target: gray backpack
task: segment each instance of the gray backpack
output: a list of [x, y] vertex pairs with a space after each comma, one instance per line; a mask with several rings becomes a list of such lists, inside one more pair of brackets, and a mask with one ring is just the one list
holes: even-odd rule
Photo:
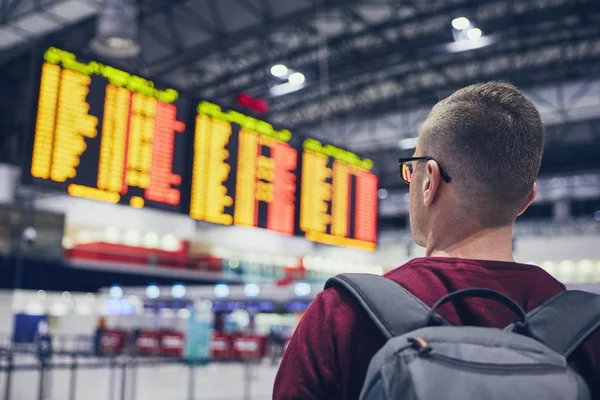
[[[600, 296], [582, 291], [563, 291], [527, 314], [517, 303], [499, 292], [488, 289], [465, 289], [446, 295], [430, 308], [398, 284], [381, 276], [366, 274], [342, 274], [328, 280], [325, 287], [337, 287], [350, 293], [367, 313], [372, 321], [388, 341], [371, 360], [360, 398], [364, 400], [387, 399], [417, 400], [466, 400], [470, 399], [505, 400], [590, 400], [591, 396], [584, 380], [568, 366], [566, 358], [600, 327]], [[463, 326], [451, 326], [436, 313], [437, 308], [450, 301], [461, 300], [468, 297], [476, 297], [498, 301], [512, 310], [520, 319], [504, 329]]]

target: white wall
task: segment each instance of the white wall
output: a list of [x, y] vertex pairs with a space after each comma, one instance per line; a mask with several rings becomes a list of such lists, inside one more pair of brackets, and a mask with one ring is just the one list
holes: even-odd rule
[[516, 259], [523, 262], [532, 261], [539, 263], [546, 261], [575, 260], [588, 259], [600, 259], [600, 235], [593, 235], [556, 236], [526, 237], [518, 238], [516, 242], [514, 255]]
[[209, 244], [213, 247], [217, 248], [221, 247], [230, 250], [241, 252], [274, 254], [299, 257], [310, 252], [315, 248], [313, 244], [300, 237], [290, 237], [282, 235], [262, 229], [238, 227], [209, 225], [207, 224], [198, 229], [195, 235], [195, 239]]
[[[201, 242], [207, 248], [222, 248], [236, 252], [272, 254], [299, 257], [308, 254], [320, 257], [369, 264], [377, 264], [390, 268], [400, 265], [412, 258], [424, 255], [423, 249], [415, 245], [407, 235], [382, 239], [380, 249], [373, 253], [356, 250], [317, 245], [298, 237], [288, 237], [264, 230], [238, 227], [207, 225], [199, 225], [189, 216], [149, 209], [136, 209], [66, 196], [53, 196], [38, 200], [38, 207], [66, 213], [66, 225], [103, 228], [113, 226], [120, 229], [136, 229], [142, 232], [155, 232], [160, 235], [172, 234], [181, 239], [190, 239]], [[591, 259], [600, 259], [600, 235], [589, 235], [567, 236], [521, 237], [516, 240], [515, 259], [525, 262], [532, 261], [539, 263], [547, 261]]]
[[181, 239], [187, 239], [201, 242], [211, 249], [221, 247], [235, 251], [301, 256], [312, 251], [314, 245], [302, 238], [281, 235], [261, 229], [225, 226], [219, 226], [207, 224], [197, 226], [196, 221], [185, 215], [151, 209], [136, 209], [123, 205], [115, 205], [61, 195], [44, 198], [37, 200], [36, 206], [43, 209], [61, 212], [65, 213], [67, 226], [93, 228], [102, 228], [113, 227], [123, 230], [133, 229], [143, 232], [154, 232], [160, 235], [172, 234]]
[[13, 202], [16, 186], [19, 180], [20, 174], [20, 168], [11, 165], [5, 164], [0, 164], [0, 203], [9, 203]]
[[108, 328], [132, 328], [138, 326], [148, 328], [154, 325], [154, 317], [150, 317], [150, 322], [143, 311], [143, 305], [139, 298], [131, 297], [122, 299], [122, 301], [130, 302], [135, 311], [133, 315], [117, 315], [112, 307], [108, 307], [106, 295], [94, 295], [77, 292], [71, 293], [66, 296], [61, 292], [43, 292], [42, 296], [36, 290], [21, 290], [14, 293], [10, 291], [0, 292], [0, 332], [12, 332], [13, 326], [13, 313], [25, 313], [42, 315], [48, 315], [50, 332], [56, 335], [92, 335], [100, 317], [104, 315]]
[[363, 264], [377, 264], [379, 259], [377, 252], [369, 252], [357, 249], [349, 249], [330, 246], [321, 245], [315, 246], [315, 250], [310, 254], [319, 257]]
[[397, 244], [380, 248], [377, 253], [377, 263], [381, 265], [387, 270], [392, 269], [403, 264], [416, 257], [421, 257], [425, 255], [425, 249], [413, 243], [400, 242]]
[[8, 291], [4, 290], [0, 292], [0, 336], [8, 333], [12, 333], [14, 325], [13, 306], [13, 291]]
[[[390, 146], [397, 147], [399, 139], [416, 137], [420, 127], [428, 115], [430, 106], [399, 111], [395, 113], [390, 113], [385, 116], [387, 124], [377, 123], [383, 117], [376, 117], [370, 120], [361, 119], [359, 124], [357, 120], [330, 119], [312, 132], [325, 140], [338, 137], [338, 141], [344, 140], [337, 145], [348, 147], [356, 151], [372, 150], [375, 141], [380, 149]], [[536, 105], [546, 126], [573, 121], [579, 121], [598, 117], [600, 108], [600, 80], [594, 80], [588, 83], [580, 82], [562, 83], [558, 85], [546, 85], [526, 90]], [[555, 105], [559, 104], [563, 99], [568, 99], [565, 105], [569, 110], [568, 116], [557, 112]], [[590, 89], [582, 96], [571, 97], [578, 92], [583, 83]], [[345, 132], [352, 130], [352, 135], [339, 136], [340, 127]]]
[[67, 225], [87, 227], [115, 227], [121, 229], [135, 229], [145, 232], [155, 232], [160, 235], [173, 234], [179, 238], [185, 239], [194, 236], [195, 224], [192, 219], [184, 215], [150, 209], [136, 209], [123, 205], [116, 205], [62, 195], [39, 198], [36, 202], [36, 206], [42, 209], [65, 213]]
[[[514, 255], [516, 261], [524, 263], [530, 263], [540, 266], [564, 283], [600, 283], [600, 235], [586, 234], [588, 235], [524, 237], [516, 239]], [[391, 237], [387, 237], [383, 246], [377, 251], [378, 263], [388, 270], [401, 265], [413, 258], [424, 255], [424, 249], [410, 242], [408, 237], [400, 236], [397, 241], [393, 241]]]

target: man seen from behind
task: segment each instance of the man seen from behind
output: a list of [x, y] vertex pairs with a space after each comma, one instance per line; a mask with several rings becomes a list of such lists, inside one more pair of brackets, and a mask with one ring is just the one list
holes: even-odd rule
[[[411, 232], [416, 243], [425, 248], [426, 257], [414, 259], [387, 273], [386, 277], [400, 284], [430, 307], [444, 295], [462, 289], [478, 287], [493, 289], [513, 299], [527, 312], [566, 288], [540, 267], [515, 262], [512, 252], [512, 233], [516, 218], [526, 210], [536, 196], [535, 181], [540, 167], [544, 145], [544, 132], [539, 113], [532, 102], [513, 86], [507, 83], [489, 82], [463, 88], [435, 105], [421, 128], [413, 158], [401, 160], [402, 179], [409, 184]], [[334, 287], [320, 293], [304, 315], [286, 350], [275, 382], [274, 399], [358, 399], [370, 359], [385, 344], [385, 340], [360, 307], [349, 295]], [[439, 312], [444, 319], [454, 325], [471, 325], [502, 328], [514, 321], [514, 315], [499, 304], [479, 299], [471, 299], [458, 304], [444, 306]], [[597, 334], [569, 358], [570, 365], [587, 381], [594, 399], [600, 399], [600, 338]]]

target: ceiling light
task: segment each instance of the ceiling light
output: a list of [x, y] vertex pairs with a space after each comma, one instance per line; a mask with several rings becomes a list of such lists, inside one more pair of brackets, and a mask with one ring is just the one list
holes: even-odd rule
[[481, 29], [477, 28], [473, 28], [468, 30], [467, 35], [468, 39], [472, 40], [476, 40], [482, 37], [482, 33]]
[[129, 246], [139, 246], [141, 243], [141, 236], [140, 232], [134, 229], [130, 229], [128, 230], [127, 230], [124, 236], [124, 244], [125, 244]]
[[153, 284], [151, 284], [147, 286], [145, 293], [147, 298], [152, 299], [156, 299], [160, 297], [160, 289], [157, 285]]
[[58, 317], [62, 317], [68, 313], [68, 307], [66, 304], [60, 303], [56, 303], [51, 306], [50, 311], [50, 315]]
[[69, 237], [65, 236], [62, 240], [62, 245], [64, 249], [68, 250], [73, 248], [74, 246], [73, 240]]
[[277, 64], [273, 66], [272, 66], [270, 71], [273, 76], [280, 77], [286, 76], [288, 72], [288, 68], [285, 65], [281, 64]]
[[113, 0], [106, 1], [104, 7], [99, 11], [97, 20], [96, 33], [90, 44], [91, 49], [100, 55], [105, 57], [122, 58], [129, 58], [138, 56], [141, 51], [141, 44], [138, 40], [139, 34], [139, 6], [132, 0]]
[[458, 30], [462, 30], [468, 28], [471, 24], [469, 19], [465, 17], [457, 17], [452, 20], [452, 25], [454, 29]]
[[118, 228], [114, 227], [109, 227], [105, 229], [105, 231], [104, 236], [107, 243], [118, 243], [118, 242], [120, 238], [120, 233]]
[[303, 85], [296, 85], [290, 83], [290, 82], [287, 82], [274, 86], [269, 89], [272, 97], [276, 97], [286, 95], [297, 91], [303, 88]]
[[257, 297], [260, 293], [260, 288], [258, 284], [254, 283], [247, 283], [244, 287], [244, 294], [248, 297]]
[[458, 40], [454, 42], [449, 43], [444, 46], [446, 51], [451, 53], [455, 53], [474, 50], [488, 46], [494, 43], [495, 39], [490, 36], [483, 36], [476, 40]]
[[109, 288], [109, 297], [113, 299], [120, 299], [123, 295], [123, 289], [119, 286], [115, 285]]
[[180, 249], [181, 245], [178, 239], [172, 234], [167, 234], [162, 238], [160, 243], [160, 247], [162, 250], [171, 251], [176, 251]]
[[293, 85], [302, 85], [305, 81], [305, 75], [299, 72], [294, 72], [289, 76], [288, 81]]
[[408, 149], [415, 149], [418, 141], [418, 138], [414, 137], [416, 138], [406, 138], [399, 140], [398, 145], [401, 149], [407, 150]]
[[160, 243], [160, 239], [159, 235], [154, 232], [149, 232], [144, 235], [143, 242], [144, 246], [148, 248], [156, 248], [158, 247]]
[[386, 199], [388, 197], [388, 193], [387, 190], [382, 188], [378, 190], [378, 195], [379, 199]]
[[171, 294], [173, 298], [180, 299], [184, 298], [187, 292], [187, 291], [186, 287], [182, 284], [176, 284], [174, 285], [173, 285], [171, 290]]
[[45, 309], [42, 303], [38, 301], [33, 301], [29, 302], [25, 309], [25, 313], [29, 315], [44, 315], [45, 311]]
[[294, 291], [297, 297], [305, 297], [309, 295], [310, 295], [311, 291], [312, 291], [310, 283], [302, 281], [301, 282], [297, 282], [294, 287]]
[[216, 284], [214, 288], [214, 293], [216, 298], [225, 298], [229, 296], [230, 290], [228, 285], [223, 283], [219, 283], [221, 284]]

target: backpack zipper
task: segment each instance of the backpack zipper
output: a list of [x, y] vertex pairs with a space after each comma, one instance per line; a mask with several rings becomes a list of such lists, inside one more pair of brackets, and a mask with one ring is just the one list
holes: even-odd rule
[[462, 360], [435, 353], [431, 353], [421, 358], [430, 359], [445, 365], [475, 372], [493, 374], [502, 374], [509, 375], [515, 373], [535, 374], [540, 373], [559, 373], [567, 370], [563, 367], [551, 364], [498, 364], [474, 362]]

